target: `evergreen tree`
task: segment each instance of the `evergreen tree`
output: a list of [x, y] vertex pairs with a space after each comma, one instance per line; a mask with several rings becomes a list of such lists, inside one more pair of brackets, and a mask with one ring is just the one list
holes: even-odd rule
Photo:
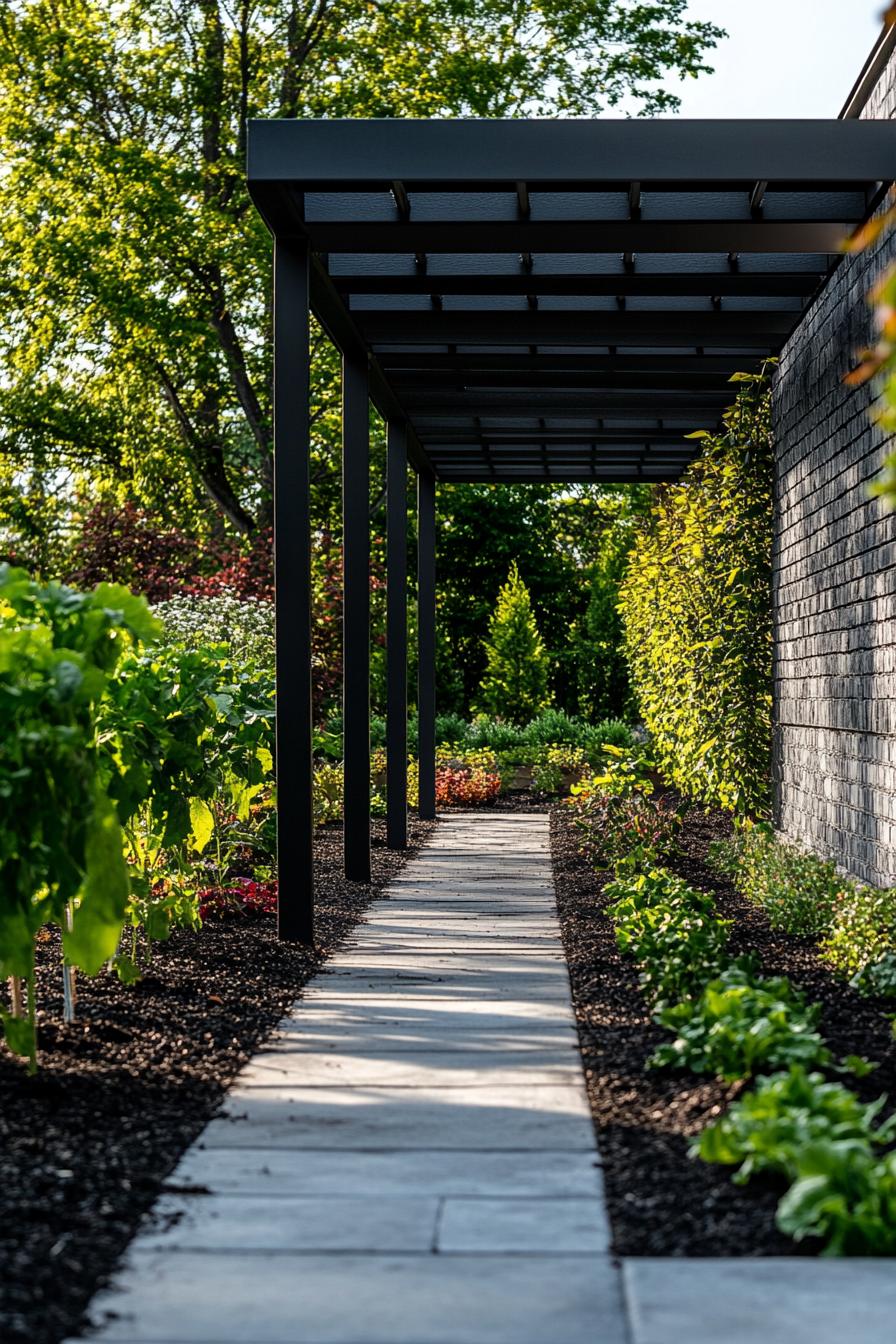
[[484, 643], [487, 659], [486, 671], [480, 686], [480, 701], [483, 709], [519, 724], [526, 724], [548, 704], [547, 688], [549, 669], [549, 657], [540, 636], [532, 608], [529, 592], [513, 561], [506, 583], [500, 591], [495, 611], [489, 625], [489, 637]]

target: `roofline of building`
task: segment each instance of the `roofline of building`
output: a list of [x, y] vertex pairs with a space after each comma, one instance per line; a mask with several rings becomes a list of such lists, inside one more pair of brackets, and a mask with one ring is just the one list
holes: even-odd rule
[[896, 46], [896, 25], [884, 25], [879, 36], [866, 61], [840, 113], [840, 119], [856, 119], [860, 117], [868, 102]]

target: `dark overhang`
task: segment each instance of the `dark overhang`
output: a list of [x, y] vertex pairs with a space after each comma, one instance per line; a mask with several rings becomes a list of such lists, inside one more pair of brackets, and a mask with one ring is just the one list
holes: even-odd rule
[[891, 122], [603, 120], [283, 121], [250, 123], [249, 184], [253, 198], [276, 238], [305, 240], [313, 251], [312, 304], [319, 319], [341, 348], [366, 351], [373, 398], [383, 414], [409, 422], [413, 449], [445, 480], [658, 480], [675, 478], [694, 454], [690, 431], [715, 428], [732, 396], [730, 378], [777, 354], [841, 254], [842, 245], [896, 177], [896, 132]]

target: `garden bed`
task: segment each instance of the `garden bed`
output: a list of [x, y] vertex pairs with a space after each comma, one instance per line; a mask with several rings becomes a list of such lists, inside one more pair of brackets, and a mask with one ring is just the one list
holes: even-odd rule
[[[604, 1164], [607, 1197], [615, 1252], [627, 1255], [733, 1256], [814, 1254], [818, 1246], [794, 1243], [776, 1230], [774, 1218], [781, 1185], [758, 1177], [742, 1188], [731, 1182], [731, 1168], [690, 1160], [687, 1143], [749, 1086], [746, 1082], [728, 1084], [690, 1074], [648, 1070], [645, 1061], [669, 1034], [654, 1024], [640, 989], [636, 967], [619, 954], [602, 892], [608, 879], [579, 854], [578, 834], [562, 807], [554, 807], [551, 823], [552, 850], [558, 906], [579, 1028], [588, 1092]], [[764, 913], [747, 902], [705, 862], [710, 842], [728, 835], [731, 821], [722, 813], [693, 810], [686, 821], [679, 842], [680, 855], [665, 864], [694, 886], [715, 893], [718, 914], [735, 921], [730, 942], [732, 953], [754, 952], [764, 974], [785, 975], [823, 1008], [820, 1029], [835, 1056], [864, 1055], [881, 1065], [869, 1078], [849, 1080], [850, 1086], [868, 1101], [884, 1092], [896, 1098], [896, 1046], [886, 1014], [893, 1001], [866, 999], [835, 978], [820, 960], [813, 940], [771, 931]]]
[[[54, 1344], [76, 1329], [92, 1294], [112, 1269], [175, 1163], [210, 1118], [231, 1078], [285, 1013], [299, 990], [363, 915], [366, 905], [402, 866], [405, 856], [384, 848], [384, 823], [374, 823], [373, 880], [370, 886], [348, 883], [342, 877], [342, 827], [329, 826], [317, 834], [317, 951], [278, 942], [272, 917], [211, 920], [197, 933], [179, 931], [157, 949], [150, 972], [135, 986], [123, 987], [110, 975], [82, 981], [77, 1023], [63, 1027], [58, 947], [48, 940], [40, 948], [40, 1072], [32, 1079], [5, 1050], [0, 1055], [0, 1329], [5, 1344]], [[410, 840], [415, 847], [430, 833], [432, 823], [410, 822]]]

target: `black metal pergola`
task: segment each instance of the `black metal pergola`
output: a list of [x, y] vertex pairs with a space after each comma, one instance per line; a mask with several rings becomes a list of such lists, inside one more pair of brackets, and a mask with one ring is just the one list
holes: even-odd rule
[[278, 121], [249, 123], [250, 193], [275, 238], [275, 541], [277, 588], [279, 873], [281, 935], [309, 942], [313, 940], [312, 775], [309, 478], [309, 311], [343, 354], [345, 862], [349, 878], [369, 879], [369, 550], [368, 401], [387, 421], [387, 829], [391, 847], [407, 843], [407, 468], [410, 460], [418, 479], [418, 700], [421, 816], [435, 815], [435, 482], [625, 482], [674, 480], [694, 454], [692, 431], [716, 428], [732, 396], [730, 379], [778, 353], [842, 253], [842, 245], [896, 179], [896, 127], [885, 121], [706, 121], [602, 120]]

